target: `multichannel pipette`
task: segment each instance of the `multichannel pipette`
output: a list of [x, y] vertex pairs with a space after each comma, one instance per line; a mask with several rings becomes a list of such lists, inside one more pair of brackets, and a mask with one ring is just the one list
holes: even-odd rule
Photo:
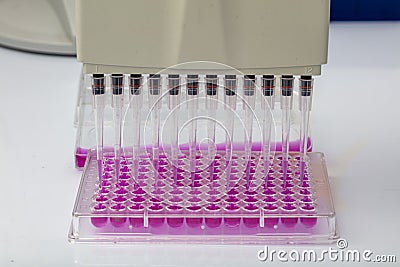
[[274, 97], [275, 85], [275, 79], [274, 75], [262, 75], [262, 94], [264, 98], [261, 103], [264, 112], [263, 117], [263, 132], [262, 151], [264, 162], [264, 173], [265, 181], [268, 181], [269, 170], [271, 163], [270, 157], [271, 147], [271, 139], [273, 119], [272, 112], [274, 108], [275, 101]]
[[102, 183], [101, 183], [103, 168], [103, 136], [104, 122], [105, 94], [105, 78], [104, 74], [93, 74], [92, 92], [93, 96], [93, 105], [95, 118], [96, 140], [96, 152], [97, 158], [98, 176], [100, 183], [100, 187]]
[[159, 134], [160, 130], [160, 118], [161, 98], [160, 100], [161, 94], [161, 76], [158, 74], [149, 74], [149, 97], [148, 101], [151, 112], [151, 124], [152, 142], [153, 140], [152, 149], [152, 158], [155, 172], [158, 172], [159, 155], [160, 143], [160, 138]]
[[198, 75], [187, 75], [187, 85], [186, 83], [187, 91], [187, 103], [189, 118], [192, 120], [190, 124], [189, 133], [189, 153], [190, 169], [192, 180], [193, 181], [195, 173], [196, 167], [196, 155], [197, 133], [197, 124], [196, 117], [198, 106], [199, 83], [199, 79]]
[[114, 145], [115, 167], [115, 177], [118, 182], [120, 171], [120, 167], [121, 149], [122, 151], [121, 144], [121, 140], [122, 114], [123, 102], [124, 78], [123, 74], [111, 74], [112, 96], [113, 94], [112, 101], [113, 112], [114, 134]]
[[[225, 75], [225, 96], [224, 100], [225, 104], [225, 109], [234, 111], [236, 110], [237, 94], [237, 79], [236, 75]], [[231, 167], [231, 161], [233, 145], [234, 122], [234, 118], [228, 115], [226, 121], [225, 125], [227, 133], [226, 132], [225, 153], [226, 167], [227, 179], [230, 179]]]
[[[98, 0], [76, 0], [77, 16], [77, 52], [82, 63], [84, 79], [100, 79], [93, 82], [93, 89], [85, 80], [80, 91], [77, 121], [78, 128], [76, 153], [78, 166], [86, 165], [73, 215], [70, 237], [72, 241], [107, 242], [198, 242], [215, 243], [316, 242], [332, 240], [338, 235], [335, 226], [336, 221], [322, 154], [307, 152], [308, 134], [312, 87], [312, 77], [320, 75], [327, 58], [330, 0], [298, 0], [294, 1], [264, 0], [246, 1], [211, 0], [207, 1], [158, 1], [126, 0], [122, 1]], [[130, 103], [125, 102], [121, 112], [129, 111], [121, 123], [119, 83], [116, 73], [124, 73], [124, 100], [128, 97], [128, 83]], [[93, 111], [87, 96], [95, 101], [96, 129], [92, 118]], [[300, 110], [292, 110], [294, 97], [300, 97]], [[176, 12], [171, 15], [165, 8], [190, 12]], [[140, 10], [133, 16], [129, 16], [132, 10]], [[99, 164], [99, 173], [92, 168]], [[118, 139], [121, 130], [124, 139]], [[101, 176], [101, 189], [97, 177]], [[274, 136], [275, 128], [280, 132]]]
[[312, 76], [301, 76], [300, 80], [299, 90], [300, 88], [299, 97], [299, 109], [301, 113], [300, 134], [300, 178], [302, 184], [303, 182], [305, 172], [306, 162], [306, 156], [308, 143], [309, 121], [312, 102], [313, 81]]
[[282, 121], [282, 162], [283, 178], [284, 186], [286, 187], [287, 172], [288, 168], [289, 145], [291, 117], [291, 112], [293, 105], [293, 85], [294, 79], [292, 75], [283, 75], [281, 78], [281, 99]]
[[169, 92], [168, 105], [171, 112], [171, 157], [173, 176], [175, 182], [176, 182], [178, 173], [177, 169], [178, 167], [178, 155], [179, 151], [178, 136], [178, 122], [179, 118], [177, 109], [179, 109], [180, 99], [180, 79], [179, 75], [175, 74], [169, 74], [168, 77], [168, 88]]
[[256, 79], [255, 75], [248, 75], [244, 76], [243, 87], [243, 107], [245, 115], [244, 122], [245, 127], [244, 132], [244, 151], [247, 162], [246, 167], [246, 178], [248, 182], [250, 178], [250, 162], [252, 147], [253, 123], [253, 119], [254, 115], [253, 114], [255, 107], [255, 83]]

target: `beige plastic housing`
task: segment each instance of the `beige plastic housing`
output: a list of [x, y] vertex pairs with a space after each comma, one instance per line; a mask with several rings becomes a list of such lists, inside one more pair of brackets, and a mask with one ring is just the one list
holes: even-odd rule
[[[78, 60], [84, 63], [84, 73], [155, 73], [181, 63], [196, 61], [208, 61], [222, 63], [245, 73], [266, 74], [321, 75], [321, 65], [327, 63], [327, 58], [330, 0], [111, 0], [76, 0], [77, 16], [77, 52]], [[228, 73], [231, 68], [219, 67], [215, 72]]]

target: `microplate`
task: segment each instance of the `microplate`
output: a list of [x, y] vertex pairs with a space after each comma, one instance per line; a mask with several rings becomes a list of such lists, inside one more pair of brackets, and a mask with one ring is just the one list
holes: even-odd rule
[[212, 161], [198, 152], [195, 172], [191, 173], [188, 153], [182, 152], [179, 157], [178, 166], [172, 166], [167, 153], [161, 153], [157, 161], [151, 160], [151, 151], [144, 151], [138, 159], [133, 160], [131, 155], [125, 153], [121, 161], [121, 168], [119, 180], [115, 177], [113, 152], [104, 153], [103, 176], [100, 182], [97, 176], [97, 162], [95, 150], [89, 150], [74, 208], [69, 238], [71, 242], [151, 243], [247, 244], [277, 244], [328, 243], [337, 239], [336, 220], [323, 153], [311, 152], [307, 154], [306, 174], [302, 184], [299, 178], [299, 153], [290, 153], [288, 174], [285, 185], [282, 173], [282, 157], [279, 152], [271, 156], [271, 165], [268, 176], [265, 178], [262, 155], [258, 152], [252, 152], [250, 156], [241, 151], [233, 152], [231, 160], [225, 160], [225, 151], [218, 151]]

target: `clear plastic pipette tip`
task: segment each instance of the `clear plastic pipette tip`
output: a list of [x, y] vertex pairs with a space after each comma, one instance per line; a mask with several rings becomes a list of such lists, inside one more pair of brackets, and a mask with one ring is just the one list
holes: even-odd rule
[[159, 134], [160, 130], [160, 109], [161, 103], [160, 99], [161, 95], [161, 76], [158, 74], [151, 74], [149, 77], [149, 104], [151, 109], [151, 114], [152, 132], [153, 136], [152, 157], [155, 172], [158, 173], [159, 159], [160, 138]]
[[[237, 79], [236, 75], [225, 75], [225, 110], [231, 110], [236, 111], [237, 87]], [[232, 145], [233, 141], [234, 118], [227, 116], [226, 127], [227, 131], [226, 136], [226, 151], [225, 155], [226, 159], [226, 167], [227, 179], [230, 180], [231, 168]]]
[[133, 163], [132, 161], [133, 169], [132, 167], [133, 172], [133, 176], [136, 180], [138, 178], [138, 174], [140, 150], [140, 142], [141, 138], [140, 136], [141, 128], [140, 115], [142, 107], [143, 100], [142, 85], [142, 79], [143, 79], [141, 74], [131, 74], [129, 84], [131, 100], [130, 99], [130, 104], [132, 112], [133, 124], [133, 144], [132, 151]]
[[301, 113], [300, 136], [300, 164], [299, 162], [300, 170], [300, 180], [302, 185], [305, 176], [306, 164], [306, 156], [308, 144], [309, 121], [312, 102], [313, 80], [311, 76], [301, 76], [300, 81], [299, 88], [300, 90], [299, 95], [299, 108]]
[[216, 153], [215, 148], [215, 138], [216, 124], [215, 119], [216, 121], [216, 115], [218, 95], [218, 75], [206, 75], [206, 107], [208, 112], [207, 135], [208, 140], [207, 151], [208, 156], [210, 164], [209, 169], [210, 178], [210, 182], [214, 181], [213, 180], [214, 174], [214, 158]]
[[171, 110], [171, 151], [172, 167], [174, 182], [177, 183], [178, 171], [178, 155], [179, 151], [178, 136], [178, 122], [179, 118], [177, 109], [179, 108], [180, 100], [180, 86], [181, 84], [179, 75], [175, 74], [169, 74], [168, 77], [168, 91], [169, 95], [168, 102], [169, 109]]
[[290, 118], [291, 112], [293, 105], [293, 87], [294, 79], [292, 75], [283, 75], [281, 78], [281, 98], [282, 120], [282, 159], [283, 181], [284, 187], [286, 188], [287, 173], [288, 167], [289, 146], [290, 128]]
[[252, 141], [253, 119], [253, 114], [255, 107], [255, 79], [256, 79], [255, 75], [245, 75], [243, 83], [243, 107], [245, 115], [244, 121], [245, 127], [245, 135], [244, 133], [245, 141], [244, 147], [245, 153], [245, 157], [247, 158], [246, 171], [246, 177], [248, 184], [250, 181], [250, 161], [252, 149]]
[[120, 163], [122, 147], [121, 146], [121, 138], [122, 116], [123, 98], [124, 76], [121, 74], [112, 74], [111, 77], [112, 92], [113, 96], [112, 102], [113, 110], [114, 132], [114, 140], [115, 138], [114, 146], [115, 168], [115, 174], [117, 182], [118, 182], [120, 174]]
[[270, 166], [271, 164], [270, 160], [271, 146], [272, 122], [273, 117], [272, 114], [272, 110], [274, 109], [275, 99], [274, 101], [275, 85], [275, 79], [274, 75], [263, 75], [262, 80], [261, 86], [262, 92], [264, 98], [262, 102], [264, 112], [263, 131], [263, 147], [262, 147], [264, 162], [264, 172], [265, 184], [267, 184]]
[[104, 113], [105, 101], [104, 97], [105, 93], [105, 78], [104, 74], [93, 74], [92, 92], [93, 96], [93, 105], [95, 117], [96, 141], [96, 154], [97, 158], [98, 176], [101, 187], [102, 184], [103, 160], [103, 141], [104, 119]]
[[189, 118], [192, 120], [190, 124], [189, 133], [189, 153], [190, 169], [192, 181], [192, 185], [194, 182], [196, 166], [196, 155], [197, 133], [197, 122], [196, 117], [198, 105], [199, 83], [199, 79], [198, 75], [194, 74], [195, 75], [187, 75], [187, 84], [186, 82], [187, 92], [188, 108]]

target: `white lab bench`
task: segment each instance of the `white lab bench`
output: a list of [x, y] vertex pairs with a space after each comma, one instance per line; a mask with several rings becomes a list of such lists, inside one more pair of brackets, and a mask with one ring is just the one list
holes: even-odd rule
[[[0, 266], [61, 266], [82, 265], [185, 266], [253, 266], [271, 264], [257, 261], [257, 252], [263, 246], [151, 245], [112, 245], [102, 246], [78, 244], [70, 244], [67, 239], [72, 210], [81, 173], [74, 168], [74, 148], [75, 130], [73, 126], [74, 112], [81, 66], [74, 58], [54, 56], [38, 55], [0, 48], [0, 201], [1, 205], [0, 228]], [[398, 152], [400, 148], [400, 82], [400, 22], [359, 23], [333, 23], [331, 27], [329, 64], [323, 68], [323, 76], [316, 79], [312, 126], [314, 149], [325, 153], [338, 221], [340, 235], [347, 240], [351, 249], [371, 249], [377, 254], [395, 254], [400, 262], [399, 240], [400, 236], [400, 181]], [[297, 246], [285, 246], [289, 250]], [[283, 247], [271, 246], [277, 250]]]

